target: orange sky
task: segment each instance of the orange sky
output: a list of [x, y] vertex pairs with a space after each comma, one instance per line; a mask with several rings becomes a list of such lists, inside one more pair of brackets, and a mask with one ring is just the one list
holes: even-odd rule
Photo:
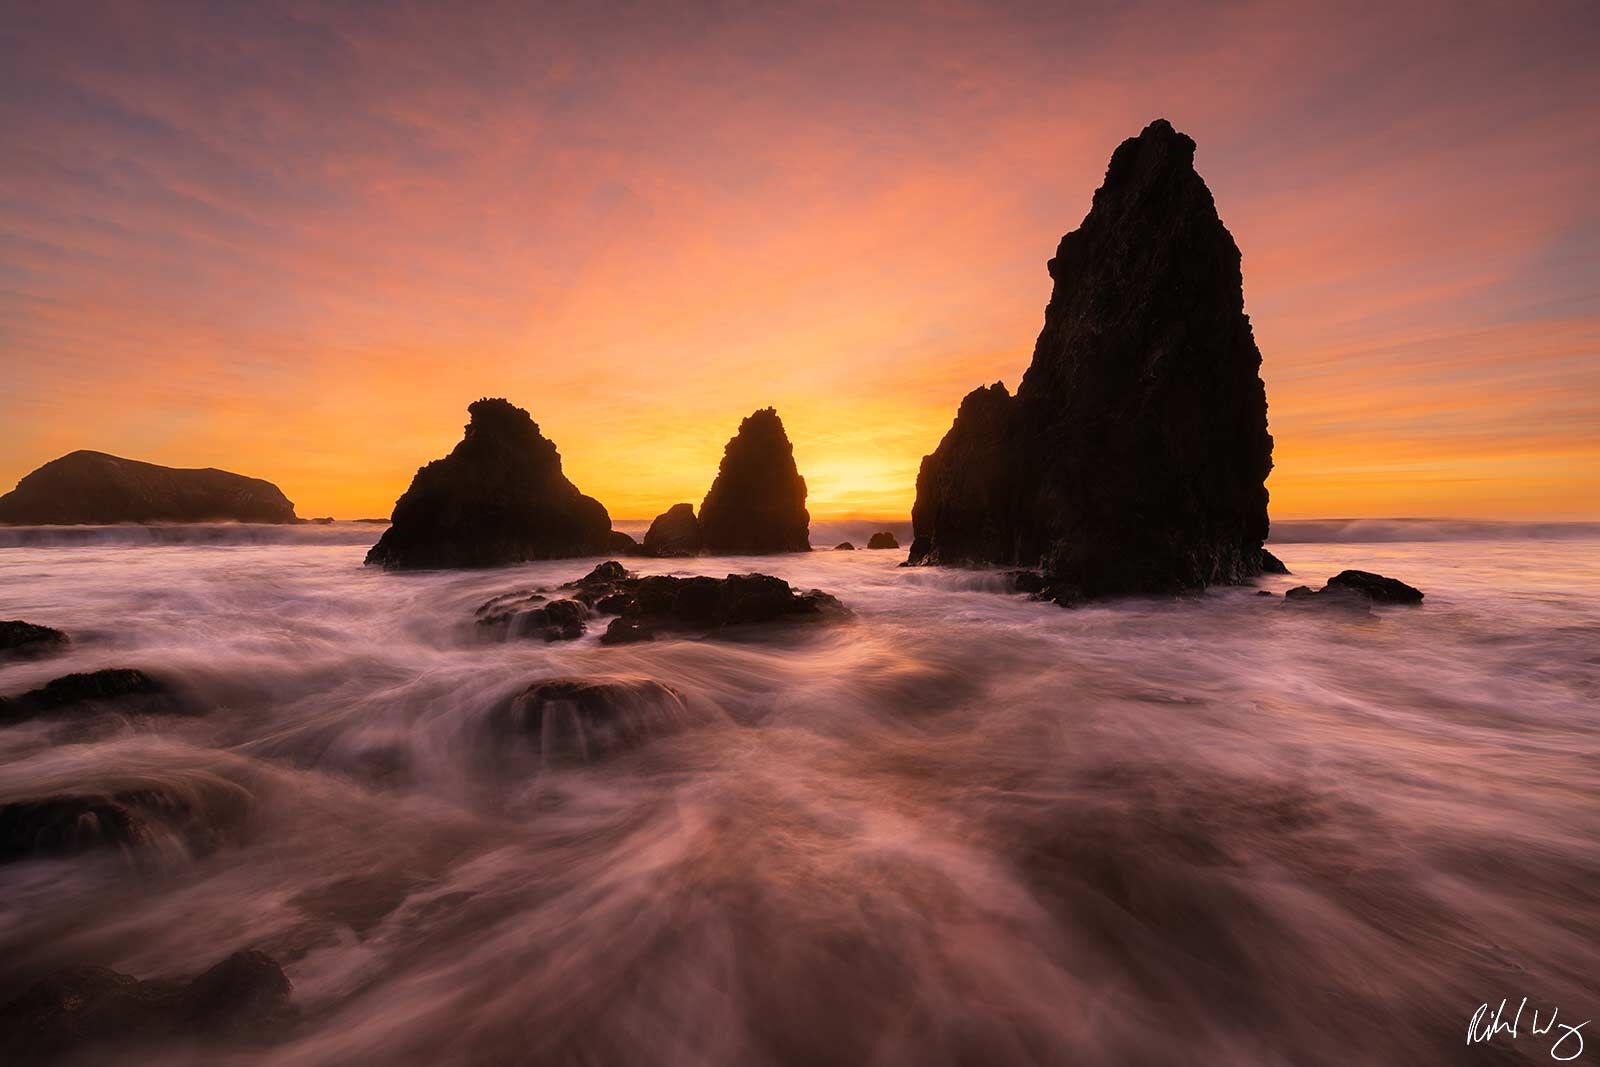
[[367, 4], [170, 5], [8, 5], [0, 24], [0, 488], [54, 456], [82, 446], [179, 466], [215, 465], [277, 481], [304, 515], [384, 516], [419, 464], [449, 451], [475, 397], [500, 394], [527, 408], [560, 448], [570, 477], [622, 519], [701, 499], [738, 419], [770, 403], [784, 416], [816, 515], [908, 513], [917, 469], [972, 386], [1020, 378], [1050, 290], [1044, 263], [1083, 215], [1115, 144], [1161, 115], [1198, 140], [1197, 162], [1244, 254], [1246, 301], [1263, 352], [1278, 466], [1269, 483], [1274, 516], [1432, 515], [1561, 518], [1600, 517], [1600, 20], [1584, 0], [1528, 4], [1346, 4], [1317, 15], [1283, 4], [1174, 4], [635, 6]]

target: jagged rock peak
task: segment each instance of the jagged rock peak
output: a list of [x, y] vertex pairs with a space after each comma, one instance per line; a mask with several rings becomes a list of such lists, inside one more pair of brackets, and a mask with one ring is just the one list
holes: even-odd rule
[[912, 562], [991, 563], [1041, 567], [1064, 597], [1166, 591], [1241, 580], [1260, 573], [1267, 524], [1265, 479], [1272, 466], [1259, 352], [1244, 310], [1239, 250], [1217, 213], [1210, 191], [1194, 167], [1195, 143], [1160, 119], [1116, 148], [1088, 216], [1062, 239], [1048, 269], [1054, 284], [1032, 360], [1011, 404], [990, 390], [969, 394], [954, 425], [919, 473]]
[[395, 506], [391, 525], [367, 556], [367, 563], [393, 568], [474, 567], [606, 553], [611, 545], [610, 517], [599, 502], [582, 494], [564, 475], [555, 443], [544, 437], [527, 411], [502, 398], [483, 398], [471, 404], [463, 438], [448, 456], [422, 467]]
[[706, 551], [739, 554], [809, 551], [809, 515], [805, 507], [807, 487], [796, 466], [791, 445], [777, 411], [771, 407], [759, 410], [743, 420], [736, 435], [728, 443], [716, 477], [701, 507], [699, 524]]

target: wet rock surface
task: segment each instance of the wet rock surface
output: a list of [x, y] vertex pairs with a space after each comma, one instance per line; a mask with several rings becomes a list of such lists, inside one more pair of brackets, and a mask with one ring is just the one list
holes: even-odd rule
[[39, 688], [20, 695], [0, 699], [0, 726], [10, 725], [45, 716], [111, 711], [124, 714], [155, 715], [193, 715], [203, 711], [192, 698], [171, 683], [134, 668], [113, 668], [61, 676]]
[[[605, 561], [583, 576], [553, 592], [562, 598], [546, 602], [547, 593], [520, 590], [494, 598], [478, 610], [478, 624], [505, 637], [533, 636], [555, 641], [581, 635], [586, 620], [595, 616], [616, 616], [600, 639], [603, 644], [621, 644], [653, 639], [659, 633], [710, 633], [744, 625], [841, 619], [850, 613], [836, 598], [820, 590], [798, 591], [781, 579], [762, 574], [729, 575], [725, 577], [658, 575], [641, 576], [631, 573], [618, 561]], [[570, 633], [562, 627], [575, 626], [578, 632]], [[552, 609], [559, 609], [561, 616], [553, 619]], [[550, 626], [559, 628], [551, 637]]]
[[728, 443], [716, 477], [701, 506], [699, 524], [705, 550], [716, 554], [762, 554], [810, 551], [806, 483], [797, 470], [792, 449], [779, 416], [774, 408], [765, 408], [743, 420], [736, 435]]
[[194, 854], [206, 854], [236, 838], [249, 811], [248, 793], [229, 784], [214, 784], [200, 789], [153, 785], [95, 792], [75, 792], [15, 799], [0, 804], [0, 864], [35, 858], [69, 856], [102, 849], [138, 850], [172, 844]]
[[0, 661], [45, 656], [64, 649], [70, 643], [67, 635], [60, 630], [20, 620], [0, 621]]
[[276, 524], [297, 522], [293, 505], [272, 482], [211, 468], [193, 469], [172, 468], [83, 449], [51, 461], [22, 478], [13, 491], [0, 497], [0, 524], [52, 524], [181, 523], [229, 521]]
[[1395, 605], [1416, 605], [1422, 602], [1424, 595], [1422, 591], [1401, 581], [1371, 572], [1356, 570], [1346, 570], [1329, 579], [1322, 589], [1314, 590], [1307, 586], [1293, 587], [1285, 593], [1285, 603], [1301, 606], [1322, 606], [1340, 608], [1360, 612], [1369, 612], [1374, 604]]
[[138, 979], [100, 966], [75, 967], [39, 980], [0, 1009], [0, 1051], [10, 1063], [80, 1062], [100, 1044], [128, 1047], [177, 1039], [264, 1042], [280, 1038], [298, 1019], [290, 983], [277, 962], [260, 951], [236, 952], [193, 979]]
[[497, 734], [515, 734], [550, 762], [590, 763], [630, 750], [653, 738], [680, 729], [691, 720], [682, 695], [672, 687], [649, 679], [575, 678], [553, 678], [536, 681], [497, 708], [493, 717]]
[[563, 475], [560, 455], [526, 411], [502, 399], [482, 399], [469, 406], [470, 421], [460, 442], [448, 456], [422, 467], [395, 506], [391, 524], [367, 555], [366, 563], [395, 569], [477, 567], [607, 553], [613, 544], [609, 515], [599, 502], [583, 494]]
[[1000, 384], [968, 394], [950, 431], [919, 471], [911, 563], [995, 563], [1044, 568], [1063, 598], [1170, 591], [1245, 580], [1262, 572], [1271, 450], [1259, 354], [1244, 310], [1239, 250], [1216, 212], [1210, 192], [1193, 167], [1194, 142], [1160, 119], [1118, 147], [1083, 225], [1063, 238], [1049, 269], [1055, 285], [1030, 365], [1014, 398]]
[[696, 516], [692, 505], [688, 503], [677, 503], [652, 521], [643, 541], [643, 550], [647, 555], [659, 557], [693, 556], [699, 554], [704, 544], [699, 521]]

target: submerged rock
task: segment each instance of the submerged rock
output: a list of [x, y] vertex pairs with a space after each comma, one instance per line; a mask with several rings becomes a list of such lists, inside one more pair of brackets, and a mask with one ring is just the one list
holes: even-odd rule
[[636, 747], [652, 738], [683, 727], [690, 719], [681, 693], [669, 686], [647, 679], [550, 678], [535, 682], [497, 708], [493, 719], [502, 731], [516, 733], [549, 761], [589, 763]]
[[1193, 167], [1194, 142], [1160, 119], [1118, 147], [1083, 225], [1065, 236], [1048, 267], [1055, 284], [1032, 360], [1014, 399], [998, 384], [969, 394], [943, 442], [922, 462], [913, 517], [914, 540], [908, 563], [996, 563], [1045, 568], [1055, 588], [1092, 596], [1176, 590], [1243, 580], [1262, 572], [1271, 448], [1259, 355], [1243, 305], [1239, 250], [1217, 214], [1210, 192]]
[[792, 448], [776, 410], [766, 407], [743, 420], [736, 435], [728, 442], [718, 473], [701, 507], [699, 522], [704, 547], [708, 552], [732, 554], [764, 554], [809, 551], [809, 516], [805, 506], [807, 488], [795, 465]]
[[583, 635], [590, 612], [584, 604], [570, 599], [548, 600], [542, 593], [501, 595], [486, 603], [476, 612], [476, 622], [480, 629], [500, 639], [538, 639], [548, 642], [573, 640]]
[[0, 1051], [9, 1062], [39, 1063], [82, 1054], [98, 1045], [116, 1046], [120, 1052], [139, 1045], [170, 1040], [221, 1039], [260, 1041], [277, 1038], [299, 1018], [291, 999], [292, 986], [274, 959], [258, 951], [236, 952], [195, 978], [141, 980], [101, 967], [75, 967], [42, 979], [0, 1009]]
[[819, 590], [797, 591], [780, 578], [760, 574], [682, 577], [667, 575], [638, 576], [629, 573], [619, 561], [607, 561], [563, 588], [572, 598], [541, 607], [535, 606], [542, 594], [521, 592], [496, 597], [479, 609], [479, 624], [506, 627], [507, 635], [515, 635], [521, 613], [544, 611], [558, 603], [576, 603], [587, 612], [620, 616], [621, 625], [613, 621], [600, 641], [606, 645], [648, 640], [663, 632], [707, 633], [750, 624], [845, 618], [849, 613], [836, 598]]
[[176, 469], [83, 449], [47, 463], [21, 479], [13, 491], [0, 497], [0, 524], [64, 524], [179, 523], [226, 521], [279, 524], [297, 522], [292, 503], [270, 482], [212, 468]]
[[1373, 604], [1420, 604], [1424, 597], [1422, 591], [1403, 582], [1370, 572], [1355, 570], [1346, 570], [1331, 578], [1321, 590], [1313, 590], [1307, 586], [1297, 586], [1285, 592], [1286, 604], [1341, 607], [1368, 613]]
[[703, 546], [700, 524], [690, 503], [678, 503], [656, 517], [652, 522], [644, 538], [643, 547], [646, 554], [659, 557], [693, 556], [699, 554]]
[[114, 668], [62, 676], [39, 688], [18, 696], [0, 699], [0, 725], [12, 725], [41, 716], [109, 710], [125, 714], [164, 715], [193, 715], [202, 710], [185, 694], [169, 683], [133, 668]]
[[69, 642], [67, 635], [60, 630], [19, 620], [0, 621], [0, 661], [10, 658], [29, 658], [47, 655], [62, 650]]
[[422, 467], [395, 506], [391, 524], [368, 554], [365, 562], [391, 568], [482, 567], [537, 560], [603, 554], [612, 544], [610, 518], [601, 503], [581, 493], [564, 475], [556, 446], [543, 436], [527, 412], [503, 399], [480, 399], [469, 406], [470, 419], [462, 440], [448, 456]]
[[95, 792], [77, 792], [31, 797], [0, 803], [0, 864], [41, 857], [68, 856], [101, 849], [136, 850], [173, 843], [195, 853], [209, 853], [232, 839], [248, 812], [248, 793], [230, 784], [214, 784], [202, 789], [154, 786]]
[[866, 548], [873, 550], [898, 549], [900, 546], [892, 531], [883, 531], [872, 534]]
[[1399, 580], [1360, 570], [1344, 570], [1330, 579], [1325, 589], [1347, 589], [1363, 595], [1377, 603], [1396, 604], [1418, 604], [1425, 598], [1422, 591]]

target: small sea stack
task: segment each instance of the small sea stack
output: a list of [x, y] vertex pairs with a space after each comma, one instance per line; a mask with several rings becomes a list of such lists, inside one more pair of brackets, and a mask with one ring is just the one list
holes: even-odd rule
[[1163, 593], [1242, 581], [1263, 573], [1272, 446], [1258, 349], [1244, 309], [1240, 253], [1194, 165], [1195, 142], [1159, 119], [1117, 148], [1084, 223], [1064, 237], [1048, 267], [1054, 286], [1031, 362], [1014, 397], [999, 383], [968, 395], [944, 440], [921, 464], [914, 513], [913, 564], [993, 563], [1042, 568], [1057, 599], [1136, 593]]
[[736, 435], [728, 442], [718, 473], [700, 509], [699, 523], [705, 551], [724, 554], [766, 554], [809, 551], [809, 515], [806, 509], [807, 486], [797, 469], [791, 444], [776, 410], [771, 407], [759, 410], [743, 420]]
[[0, 525], [74, 525], [233, 522], [283, 524], [298, 522], [293, 505], [277, 486], [267, 481], [212, 468], [173, 468], [82, 449], [53, 460], [22, 478], [13, 491], [0, 497]]
[[691, 503], [677, 503], [654, 519], [645, 535], [642, 545], [644, 553], [651, 556], [664, 557], [695, 556], [700, 552], [704, 544], [699, 521]]
[[581, 493], [563, 474], [560, 455], [527, 412], [504, 399], [485, 398], [471, 404], [463, 439], [448, 456], [422, 467], [394, 508], [392, 523], [366, 557], [367, 564], [393, 569], [486, 567], [536, 560], [606, 554], [614, 546], [609, 515], [598, 501]]
[[881, 531], [871, 534], [866, 548], [873, 550], [886, 550], [897, 549], [901, 546], [892, 531]]

